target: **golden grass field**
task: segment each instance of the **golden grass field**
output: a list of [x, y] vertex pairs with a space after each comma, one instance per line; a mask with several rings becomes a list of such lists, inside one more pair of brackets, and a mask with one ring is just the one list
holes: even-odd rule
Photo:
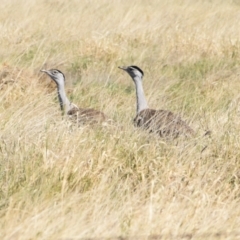
[[[93, 0], [74, 1], [54, 0], [2, 0], [0, 4], [0, 129], [0, 239], [6, 240], [21, 239], [122, 239], [240, 239], [240, 47], [240, 1], [148, 0], [119, 1]], [[144, 70], [144, 88], [150, 107], [158, 109], [168, 109], [178, 114], [198, 132], [196, 138], [166, 141], [134, 127], [132, 123], [136, 109], [134, 84], [129, 76], [116, 67], [120, 65], [136, 65]], [[44, 68], [57, 68], [64, 72], [67, 78], [67, 92], [72, 101], [79, 106], [95, 108], [104, 112], [114, 121], [111, 125], [91, 127], [85, 126], [78, 128], [61, 116], [55, 86], [48, 77], [39, 71]], [[206, 130], [212, 131], [211, 137], [203, 137]]]

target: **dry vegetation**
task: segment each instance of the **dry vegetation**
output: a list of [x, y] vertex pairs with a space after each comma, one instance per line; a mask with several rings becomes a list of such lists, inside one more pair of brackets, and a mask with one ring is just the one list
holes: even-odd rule
[[[240, 239], [240, 115], [239, 111], [240, 97], [240, 27], [240, 1], [142, 0], [112, 0], [67, 1], [61, 0], [1, 0], [0, 31], [0, 129], [0, 239], [7, 239]], [[118, 69], [117, 65], [133, 65], [139, 65], [145, 72], [144, 86], [150, 107], [171, 110], [181, 115], [198, 133], [198, 137], [184, 141], [165, 141], [134, 128], [131, 121], [135, 113], [135, 90], [130, 77]], [[102, 127], [87, 127], [77, 128], [62, 118], [56, 97], [55, 86], [50, 84], [50, 79], [38, 71], [43, 68], [58, 68], [66, 73], [69, 97], [79, 106], [96, 108], [103, 111], [113, 119], [115, 124]], [[212, 131], [211, 137], [201, 137], [207, 129]], [[207, 144], [207, 149], [200, 153]]]

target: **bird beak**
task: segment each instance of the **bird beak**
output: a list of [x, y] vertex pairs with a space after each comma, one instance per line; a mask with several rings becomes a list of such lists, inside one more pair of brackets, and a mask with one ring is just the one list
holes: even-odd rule
[[127, 69], [127, 67], [125, 66], [119, 66], [118, 68], [126, 71]]
[[41, 71], [40, 69], [40, 71], [45, 73], [50, 76], [52, 76], [51, 72], [50, 72], [47, 70], [42, 69]]
[[41, 71], [40, 69], [40, 71], [45, 73], [55, 81], [55, 79], [54, 79], [52, 74], [51, 71], [42, 69]]

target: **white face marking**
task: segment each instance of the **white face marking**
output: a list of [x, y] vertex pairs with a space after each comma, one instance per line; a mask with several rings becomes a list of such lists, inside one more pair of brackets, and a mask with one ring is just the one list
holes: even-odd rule
[[52, 70], [52, 74], [58, 75], [57, 74], [60, 72], [56, 70]]
[[45, 71], [52, 79], [53, 80], [55, 81], [57, 85], [64, 85], [64, 77], [63, 72], [62, 74], [59, 70], [53, 69], [51, 70]]
[[128, 67], [126, 70], [132, 78], [139, 77], [137, 78], [142, 78], [143, 76], [143, 74], [137, 69], [133, 67]]
[[137, 78], [141, 80], [143, 78], [144, 74], [143, 71], [138, 67], [133, 65], [131, 66], [126, 66], [118, 67], [121, 69], [127, 72], [133, 79], [135, 82], [136, 78]]

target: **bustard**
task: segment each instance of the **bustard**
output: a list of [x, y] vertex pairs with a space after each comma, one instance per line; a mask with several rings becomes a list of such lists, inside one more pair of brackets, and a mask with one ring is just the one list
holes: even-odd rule
[[134, 119], [134, 126], [141, 127], [147, 129], [151, 132], [158, 133], [161, 137], [170, 138], [175, 138], [181, 135], [190, 136], [195, 134], [193, 129], [189, 126], [182, 119], [171, 112], [166, 110], [155, 110], [149, 108], [145, 96], [142, 84], [142, 79], [144, 75], [143, 71], [139, 67], [135, 66], [124, 66], [119, 68], [127, 72], [132, 78], [135, 84], [136, 91], [137, 111], [136, 116]]
[[100, 111], [94, 109], [88, 108], [79, 108], [74, 104], [70, 102], [66, 95], [65, 88], [65, 77], [63, 73], [59, 70], [55, 69], [52, 69], [48, 70], [42, 70], [40, 71], [45, 73], [56, 83], [57, 87], [58, 97], [61, 109], [63, 112], [72, 117], [72, 119], [76, 121], [81, 124], [87, 124], [85, 123], [91, 124], [100, 123], [105, 121], [106, 117], [104, 113]]

